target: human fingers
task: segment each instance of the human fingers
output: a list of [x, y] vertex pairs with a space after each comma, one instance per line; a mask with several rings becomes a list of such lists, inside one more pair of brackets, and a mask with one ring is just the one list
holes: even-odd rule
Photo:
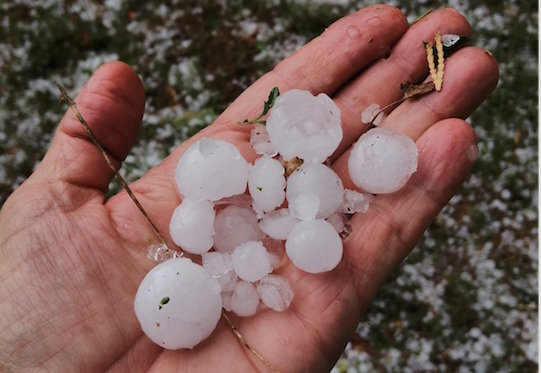
[[[111, 62], [101, 66], [92, 76], [75, 99], [77, 108], [113, 162], [118, 166], [127, 155], [135, 140], [142, 118], [145, 100], [144, 88], [139, 78], [132, 68], [121, 62]], [[80, 187], [95, 189], [103, 193], [107, 190], [110, 181], [114, 175], [102, 156], [73, 112], [68, 109], [53, 139], [51, 146], [40, 165], [30, 180], [33, 182], [46, 180], [66, 182]]]

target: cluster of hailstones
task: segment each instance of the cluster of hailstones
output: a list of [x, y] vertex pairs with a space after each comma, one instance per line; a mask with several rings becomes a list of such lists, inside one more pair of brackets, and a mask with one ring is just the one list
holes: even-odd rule
[[[186, 252], [201, 255], [202, 266], [187, 258], [175, 257], [162, 262], [150, 271], [141, 283], [135, 298], [135, 311], [143, 330], [152, 341], [167, 349], [192, 348], [211, 334], [219, 321], [222, 308], [241, 317], [250, 317], [263, 307], [279, 311], [287, 309], [294, 295], [286, 277], [271, 273], [289, 260], [301, 270], [314, 274], [329, 271], [337, 266], [343, 255], [342, 239], [350, 228], [346, 214], [366, 212], [374, 194], [391, 193], [401, 188], [417, 168], [417, 149], [409, 137], [377, 127], [363, 134], [353, 148], [348, 163], [349, 174], [352, 180], [364, 193], [345, 189], [339, 176], [323, 162], [337, 149], [343, 137], [339, 109], [326, 94], [313, 95], [307, 91], [291, 90], [277, 98], [265, 126], [257, 124], [251, 134], [251, 143], [256, 153], [263, 155], [252, 165], [247, 163], [234, 145], [222, 140], [203, 138], [189, 146], [178, 161], [175, 178], [184, 199], [174, 212], [170, 222], [170, 234], [174, 242]], [[294, 170], [287, 178], [287, 168]]]

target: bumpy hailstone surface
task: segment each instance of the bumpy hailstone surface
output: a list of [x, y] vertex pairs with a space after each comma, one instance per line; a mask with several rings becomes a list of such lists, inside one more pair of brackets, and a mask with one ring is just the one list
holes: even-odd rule
[[286, 208], [282, 208], [274, 211], [265, 215], [259, 222], [259, 226], [264, 233], [273, 238], [279, 240], [286, 240], [290, 233], [293, 228], [299, 220], [295, 216], [291, 215], [290, 211]]
[[214, 279], [199, 265], [186, 258], [176, 258], [165, 261], [153, 268], [145, 277], [140, 285], [136, 294], [134, 308], [142, 329], [153, 342], [167, 349], [192, 348], [210, 335], [215, 328], [221, 316], [222, 301], [219, 282]]
[[381, 128], [375, 128], [363, 134], [353, 148], [348, 161], [349, 175], [356, 186], [370, 193], [379, 194], [392, 193], [403, 187], [417, 168], [418, 151], [412, 139], [407, 136]]
[[252, 316], [256, 313], [259, 302], [259, 295], [254, 285], [249, 282], [242, 281], [238, 283], [238, 284], [235, 290], [232, 295], [230, 303], [231, 310], [238, 316], [243, 317], [247, 317]]
[[216, 251], [223, 252], [228, 252], [232, 251], [238, 246], [249, 241], [259, 241], [263, 239], [264, 235], [258, 225], [258, 220], [254, 211], [250, 208], [230, 205], [216, 214], [214, 225], [215, 234], [214, 239], [214, 247]]
[[285, 198], [285, 190], [286, 182], [284, 174], [285, 171], [283, 165], [278, 161], [266, 155], [256, 160], [249, 173], [248, 185], [250, 194], [255, 204], [265, 212], [271, 212], [278, 206], [282, 204]]
[[288, 280], [284, 276], [269, 274], [260, 280], [257, 286], [257, 290], [263, 303], [268, 307], [280, 312], [288, 308], [293, 298], [293, 293]]
[[225, 197], [245, 193], [248, 177], [248, 164], [234, 145], [221, 140], [203, 138], [187, 148], [179, 160], [176, 168], [175, 179], [181, 193], [185, 196], [195, 200], [205, 200], [215, 201]]
[[170, 234], [174, 242], [184, 250], [191, 253], [200, 254], [208, 251], [213, 245], [214, 223], [215, 215], [214, 206], [212, 202], [206, 200], [198, 201], [194, 201], [186, 197], [179, 206], [174, 211], [170, 223]]
[[339, 235], [333, 226], [325, 220], [315, 219], [316, 220], [303, 221], [299, 222], [293, 229], [286, 242], [286, 253], [295, 266], [302, 270], [311, 273], [319, 273], [329, 271], [336, 267], [341, 260], [343, 251], [342, 241]]
[[234, 269], [239, 278], [245, 281], [254, 282], [259, 280], [266, 275], [271, 272], [271, 259], [261, 241], [251, 241], [243, 244], [238, 247], [233, 251], [232, 258]]
[[251, 132], [250, 142], [253, 148], [257, 154], [265, 154], [271, 157], [277, 156], [278, 152], [274, 146], [271, 142], [265, 125], [257, 123], [254, 128]]
[[337, 211], [343, 201], [344, 191], [343, 185], [341, 180], [335, 172], [330, 168], [322, 164], [308, 163], [301, 166], [288, 178], [286, 192], [287, 199], [290, 203], [295, 200], [296, 196], [306, 193], [314, 193], [319, 199], [319, 208], [315, 218], [324, 219]]
[[317, 194], [311, 193], [300, 193], [295, 195], [290, 199], [288, 199], [289, 204], [289, 208], [291, 215], [301, 220], [311, 220], [315, 218], [318, 213], [320, 206], [320, 200]]
[[277, 98], [266, 123], [268, 133], [273, 144], [286, 161], [296, 156], [308, 162], [322, 163], [328, 157], [333, 154], [342, 139], [343, 134], [341, 124], [340, 111], [331, 99], [324, 92], [315, 97], [308, 91], [294, 89], [284, 93]]

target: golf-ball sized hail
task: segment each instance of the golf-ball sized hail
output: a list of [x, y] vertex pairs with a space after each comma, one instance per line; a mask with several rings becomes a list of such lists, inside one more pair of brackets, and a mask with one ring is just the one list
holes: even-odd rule
[[395, 192], [404, 186], [417, 168], [418, 151], [412, 139], [405, 135], [393, 132], [383, 128], [375, 128], [362, 135], [352, 149], [348, 162], [349, 175], [356, 186], [372, 194], [383, 194]]
[[271, 142], [286, 161], [296, 156], [307, 162], [321, 163], [335, 152], [343, 136], [340, 115], [340, 110], [327, 94], [322, 93], [314, 97], [310, 92], [296, 89], [292, 89], [279, 96], [276, 100], [266, 123], [267, 131]]
[[[361, 192], [345, 189], [339, 176], [323, 162], [335, 152], [342, 138], [340, 111], [328, 96], [294, 89], [278, 97], [267, 120], [267, 126], [257, 124], [251, 133], [250, 142], [255, 152], [262, 155], [252, 165], [248, 164], [234, 145], [222, 140], [203, 138], [191, 144], [180, 158], [175, 171], [175, 180], [184, 199], [174, 211], [170, 223], [170, 235], [174, 242], [186, 252], [201, 255], [201, 266], [165, 247], [151, 249], [152, 258], [164, 260], [148, 273], [139, 287], [135, 299], [135, 311], [144, 332], [153, 342], [167, 349], [192, 348], [210, 335], [216, 326], [223, 308], [242, 317], [254, 316], [261, 304], [276, 311], [285, 311], [292, 302], [293, 292], [287, 278], [271, 272], [290, 262], [301, 270], [312, 274], [330, 271], [337, 266], [343, 255], [343, 240], [352, 230], [347, 214], [364, 213], [374, 198], [372, 194], [389, 193], [403, 186], [417, 167], [417, 150], [411, 139], [381, 128], [373, 129], [364, 134], [354, 146], [347, 164], [351, 178]], [[284, 167], [292, 172], [286, 180]]]
[[222, 301], [220, 284], [201, 266], [185, 258], [174, 258], [161, 263], [152, 269], [145, 277], [139, 287], [135, 297], [134, 309], [143, 331], [153, 342], [167, 349], [192, 348], [210, 335], [215, 328], [221, 316]]

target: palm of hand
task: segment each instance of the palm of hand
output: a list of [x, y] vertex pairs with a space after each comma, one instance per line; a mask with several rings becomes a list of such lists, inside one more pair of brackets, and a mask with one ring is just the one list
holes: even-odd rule
[[[22, 371], [39, 367], [53, 371], [249, 371], [267, 369], [240, 344], [223, 319], [211, 337], [192, 350], [166, 352], [143, 336], [133, 311], [133, 299], [139, 283], [153, 264], [145, 257], [145, 237], [152, 237], [152, 232], [125, 192], [104, 202], [103, 194], [112, 175], [72, 113], [66, 114], [48, 154], [32, 177], [8, 199], [0, 216], [0, 315], [0, 358], [2, 371]], [[283, 372], [324, 371], [333, 366], [365, 308], [392, 269], [406, 256], [427, 226], [465, 178], [475, 158], [475, 134], [463, 120], [445, 118], [466, 117], [493, 89], [497, 80], [496, 63], [482, 50], [467, 47], [449, 58], [443, 92], [399, 105], [382, 125], [410, 135], [420, 150], [419, 170], [404, 189], [395, 194], [377, 196], [368, 213], [352, 217], [353, 234], [345, 241], [344, 258], [338, 268], [326, 274], [309, 275], [289, 264], [280, 270], [291, 282], [296, 297], [286, 312], [264, 311], [249, 319], [232, 319], [250, 345]], [[256, 159], [249, 143], [249, 127], [236, 126], [236, 121], [255, 116], [271, 87], [278, 86], [282, 92], [293, 87], [331, 94], [342, 111], [344, 139], [333, 159], [333, 167], [343, 179], [345, 187], [353, 188], [346, 171], [347, 150], [361, 133], [360, 112], [373, 101], [385, 105], [399, 98], [397, 89], [402, 81], [418, 81], [427, 75], [421, 40], [429, 40], [436, 30], [468, 36], [470, 30], [465, 19], [451, 9], [435, 12], [408, 30], [403, 16], [396, 9], [381, 6], [368, 8], [343, 19], [254, 84], [211, 126], [183, 145], [131, 187], [167, 241], [168, 219], [181, 200], [173, 180], [175, 163], [185, 147], [201, 136], [220, 138], [235, 144], [249, 161]], [[123, 159], [128, 152], [140, 123], [145, 95], [137, 76], [125, 65], [117, 63], [102, 67], [77, 98], [79, 109], [113, 159]], [[381, 48], [395, 46], [389, 59], [379, 60]], [[366, 28], [367, 20], [373, 20], [371, 29]]]

